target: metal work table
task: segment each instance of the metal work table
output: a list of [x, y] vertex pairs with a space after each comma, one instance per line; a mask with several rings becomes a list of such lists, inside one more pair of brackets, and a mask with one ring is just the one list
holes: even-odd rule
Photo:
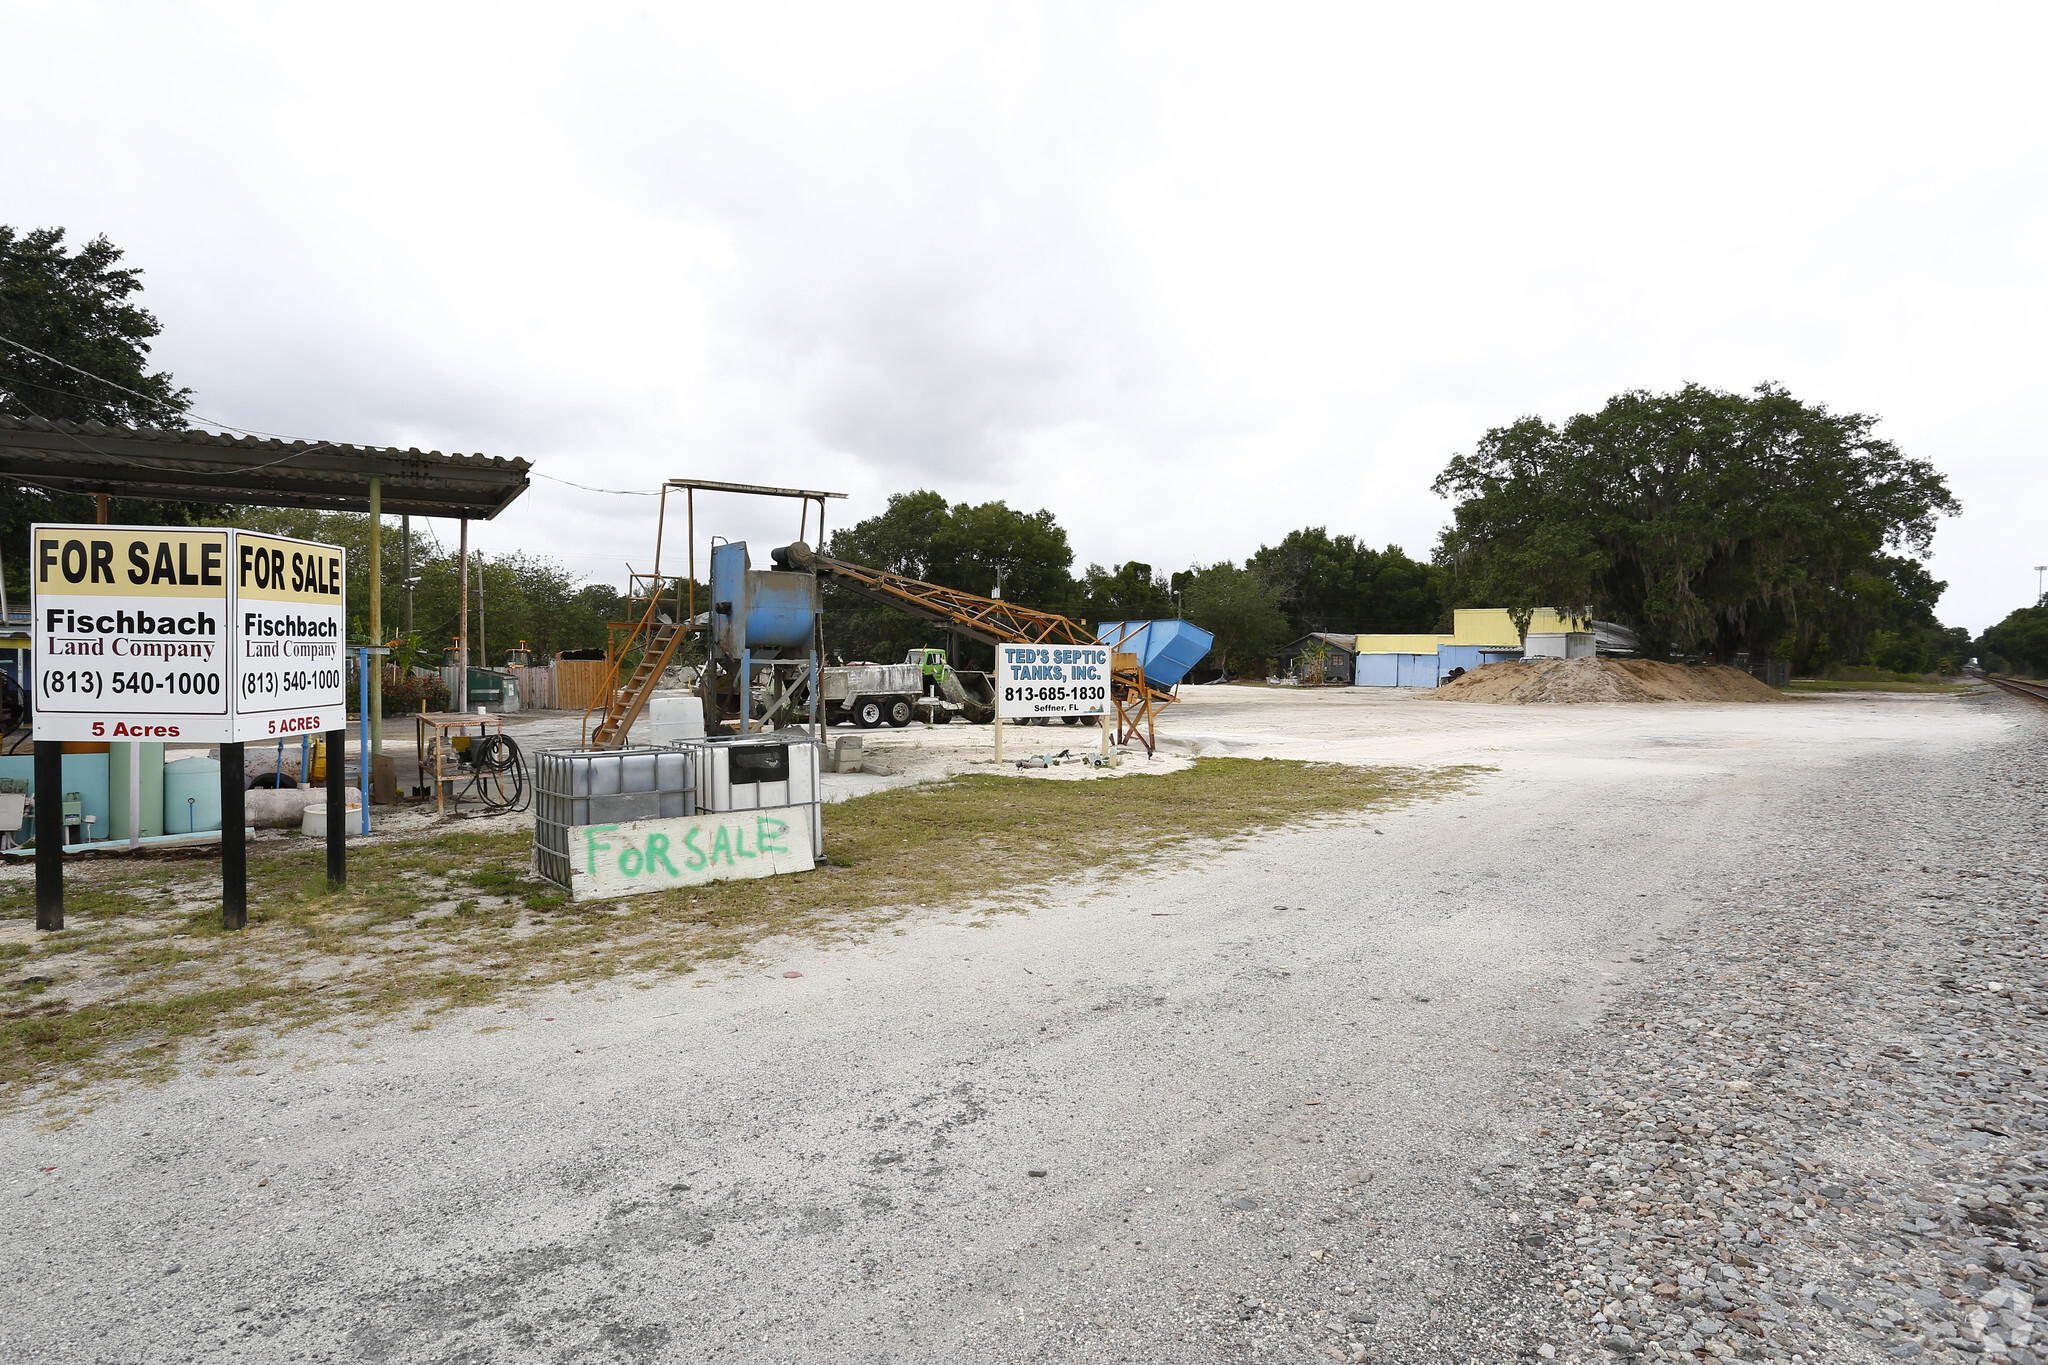
[[[493, 715], [457, 713], [434, 715], [415, 712], [418, 767], [422, 780], [428, 780], [430, 754], [432, 759], [431, 780], [434, 786], [437, 814], [445, 814], [450, 785], [464, 781], [470, 774], [462, 766], [454, 740], [471, 726], [477, 727], [473, 740], [480, 740], [494, 732], [502, 735], [502, 717]], [[444, 766], [452, 759], [458, 764], [452, 772]]]

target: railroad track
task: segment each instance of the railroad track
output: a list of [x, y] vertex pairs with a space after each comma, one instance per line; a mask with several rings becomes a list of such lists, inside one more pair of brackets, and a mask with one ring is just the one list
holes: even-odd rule
[[2048, 684], [2036, 683], [2001, 677], [1988, 677], [1986, 681], [2008, 692], [2048, 704]]

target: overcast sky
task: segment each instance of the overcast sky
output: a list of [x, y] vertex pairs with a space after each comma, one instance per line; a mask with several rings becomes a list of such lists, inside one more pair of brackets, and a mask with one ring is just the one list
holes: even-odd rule
[[[1935, 542], [1944, 621], [1980, 630], [2029, 599], [2048, 552], [2040, 470], [2044, 337], [2044, 10], [2038, 5], [1005, 6], [102, 5], [0, 3], [9, 109], [0, 148], [0, 222], [108, 235], [148, 272], [145, 300], [166, 326], [156, 358], [194, 391], [202, 417], [297, 436], [529, 457], [540, 474], [616, 490], [683, 475], [846, 491], [836, 525], [913, 488], [1055, 512], [1083, 563], [1235, 560], [1306, 524], [1427, 555], [1448, 511], [1428, 487], [1449, 456], [1525, 413], [1563, 419], [1627, 388], [1784, 382], [1801, 398], [1882, 416], [1882, 432], [1947, 473], [1965, 508]], [[653, 503], [539, 480], [519, 504], [475, 535], [485, 550], [535, 549], [612, 580], [652, 559]], [[729, 499], [700, 507], [700, 530], [780, 542], [795, 531], [791, 508]]]

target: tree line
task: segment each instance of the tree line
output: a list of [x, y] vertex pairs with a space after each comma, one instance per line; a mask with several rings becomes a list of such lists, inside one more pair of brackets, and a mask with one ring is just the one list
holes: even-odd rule
[[[832, 535], [832, 555], [978, 594], [989, 594], [1090, 622], [1182, 616], [1215, 633], [1214, 667], [1231, 674], [1263, 671], [1287, 641], [1309, 633], [1446, 632], [1457, 606], [1552, 607], [1630, 626], [1653, 658], [1786, 657], [1799, 672], [1856, 664], [1912, 673], [1952, 667], [1974, 654], [2020, 670], [2048, 670], [2048, 601], [2018, 610], [1978, 640], [1936, 617], [1943, 587], [1924, 565], [1936, 521], [1960, 510], [1941, 473], [1878, 434], [1876, 417], [1831, 411], [1769, 384], [1743, 394], [1690, 385], [1671, 393], [1631, 391], [1561, 423], [1531, 416], [1489, 431], [1466, 453], [1453, 454], [1432, 486], [1452, 504], [1450, 522], [1425, 560], [1320, 526], [1302, 527], [1240, 561], [1192, 559], [1185, 569], [1161, 570], [1142, 562], [1076, 567], [1067, 535], [1051, 511], [949, 501], [932, 489], [893, 495], [882, 512]], [[159, 321], [135, 301], [141, 276], [103, 236], [71, 249], [62, 230], [0, 228], [0, 390], [0, 414], [176, 428], [187, 424], [192, 395], [148, 362]], [[539, 653], [600, 646], [624, 607], [615, 588], [589, 583], [543, 555], [476, 556], [491, 653], [523, 638]], [[348, 546], [356, 638], [367, 638], [366, 517], [113, 500], [112, 519], [140, 524], [238, 523]], [[403, 629], [403, 579], [417, 576], [412, 633], [427, 654], [458, 632], [455, 554], [424, 525], [408, 564], [386, 519], [385, 636]], [[827, 650], [844, 658], [895, 659], [910, 647], [943, 643], [945, 630], [833, 590], [828, 593]], [[92, 521], [93, 499], [14, 484], [0, 498], [0, 572], [12, 597], [27, 594], [27, 526], [36, 521]]]
[[[1230, 673], [1263, 670], [1279, 647], [1309, 631], [1428, 631], [1443, 623], [1448, 610], [1442, 570], [1410, 558], [1397, 546], [1375, 549], [1321, 527], [1298, 530], [1240, 563], [1224, 560], [1164, 573], [1141, 561], [1076, 568], [1067, 533], [1050, 510], [1020, 511], [1001, 501], [951, 504], [935, 490], [892, 495], [885, 511], [832, 534], [827, 553], [842, 559], [978, 595], [1001, 593], [1003, 599], [1098, 626], [1107, 621], [1185, 618], [1216, 634], [1214, 666]], [[826, 616], [827, 650], [841, 659], [900, 660], [909, 648], [945, 644], [946, 629], [830, 588]], [[992, 663], [988, 646], [958, 641], [964, 665]]]

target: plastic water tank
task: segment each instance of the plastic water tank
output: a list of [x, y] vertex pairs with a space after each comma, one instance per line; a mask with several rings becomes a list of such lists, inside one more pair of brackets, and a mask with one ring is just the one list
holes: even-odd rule
[[162, 768], [164, 789], [163, 819], [165, 835], [213, 831], [221, 829], [220, 778], [220, 760], [194, 756], [165, 763]]

